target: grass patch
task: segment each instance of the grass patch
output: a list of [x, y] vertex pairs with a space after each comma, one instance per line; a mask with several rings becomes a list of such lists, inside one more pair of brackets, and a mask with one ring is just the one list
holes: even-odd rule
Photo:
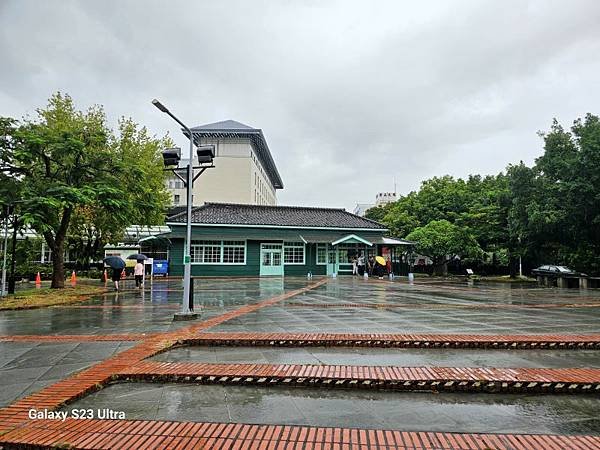
[[29, 309], [70, 304], [82, 302], [95, 295], [101, 294], [106, 291], [104, 286], [77, 285], [75, 286], [66, 286], [62, 289], [52, 289], [48, 288], [30, 289], [17, 292], [13, 295], [9, 295], [4, 299], [0, 301], [0, 310], [12, 310]]
[[523, 277], [519, 277], [511, 278], [507, 275], [503, 276], [479, 276], [475, 275], [470, 278], [477, 281], [487, 281], [500, 282], [511, 283], [536, 282], [536, 278]]

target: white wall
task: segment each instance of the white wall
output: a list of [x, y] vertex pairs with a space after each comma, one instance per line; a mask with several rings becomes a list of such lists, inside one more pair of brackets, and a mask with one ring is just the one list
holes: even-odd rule
[[[214, 168], [208, 169], [194, 182], [193, 205], [198, 206], [208, 202], [277, 205], [276, 191], [271, 184], [265, 171], [258, 159], [249, 139], [203, 139], [202, 144], [215, 144], [215, 153]], [[173, 204], [186, 205], [186, 188], [178, 189], [170, 188], [173, 200], [175, 195], [179, 195], [179, 203], [173, 202]]]

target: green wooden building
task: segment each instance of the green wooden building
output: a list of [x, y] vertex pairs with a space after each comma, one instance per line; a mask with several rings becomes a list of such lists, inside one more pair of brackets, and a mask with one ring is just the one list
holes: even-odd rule
[[[410, 242], [387, 236], [388, 229], [380, 223], [352, 214], [342, 209], [214, 203], [207, 203], [192, 210], [192, 249], [191, 254], [192, 276], [294, 276], [348, 274], [352, 273], [352, 258], [362, 253], [365, 257], [381, 255], [395, 263], [400, 261], [400, 255], [409, 249]], [[186, 211], [168, 217], [167, 223], [171, 231], [163, 236], [170, 240], [169, 260], [171, 276], [182, 276], [183, 270]]]

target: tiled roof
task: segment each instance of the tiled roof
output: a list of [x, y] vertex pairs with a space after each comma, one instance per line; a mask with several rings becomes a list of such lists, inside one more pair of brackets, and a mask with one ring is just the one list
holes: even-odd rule
[[257, 129], [233, 120], [225, 120], [223, 121], [217, 122], [194, 127], [193, 130], [230, 130], [228, 131], [235, 130], [253, 130], [258, 131]]
[[[298, 227], [361, 229], [386, 230], [385, 226], [377, 222], [357, 216], [342, 209], [287, 206], [273, 206], [238, 204], [219, 203], [206, 203], [202, 206], [194, 208], [192, 214], [192, 223], [223, 225], [256, 225]], [[186, 213], [183, 212], [167, 218], [167, 223], [186, 223]]]

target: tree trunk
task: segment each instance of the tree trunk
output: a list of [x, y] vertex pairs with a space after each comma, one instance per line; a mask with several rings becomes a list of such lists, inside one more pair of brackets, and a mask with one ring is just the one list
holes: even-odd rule
[[433, 274], [435, 276], [444, 276], [444, 277], [448, 275], [448, 271], [447, 262], [443, 261], [445, 262], [438, 262], [434, 263], [434, 267]]
[[51, 288], [55, 289], [59, 289], [64, 288], [65, 283], [64, 260], [64, 238], [63, 236], [60, 241], [58, 237], [55, 240], [55, 245], [53, 251], [53, 258], [52, 262], [53, 266], [53, 270]]
[[51, 288], [55, 289], [64, 288], [65, 283], [64, 262], [64, 246], [72, 212], [73, 211], [71, 207], [66, 207], [63, 211], [60, 225], [53, 240], [50, 236], [51, 241], [53, 241], [52, 251], [54, 252], [53, 265], [53, 271]]
[[517, 273], [518, 259], [513, 254], [509, 254], [509, 274], [511, 279], [515, 279], [517, 277]]

